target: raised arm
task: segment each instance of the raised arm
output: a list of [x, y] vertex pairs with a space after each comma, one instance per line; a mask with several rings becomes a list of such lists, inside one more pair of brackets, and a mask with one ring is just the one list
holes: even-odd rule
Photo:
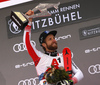
[[[24, 42], [26, 47], [29, 54], [32, 58], [35, 64], [35, 67], [37, 65], [40, 59], [40, 57], [36, 54], [38, 54], [38, 50], [36, 50], [35, 45], [32, 44], [30, 39], [31, 37], [31, 25], [32, 19], [29, 19], [29, 23], [28, 24], [25, 28], [24, 30], [23, 41]], [[34, 14], [33, 11], [30, 10], [25, 14], [30, 15]]]

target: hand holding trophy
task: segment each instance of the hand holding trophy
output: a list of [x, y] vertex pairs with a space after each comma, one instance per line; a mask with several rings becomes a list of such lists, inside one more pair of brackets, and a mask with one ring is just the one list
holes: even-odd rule
[[[29, 16], [34, 15], [34, 11], [30, 10], [24, 14], [27, 14], [25, 15]], [[31, 22], [32, 22], [32, 18], [28, 18], [28, 21]]]
[[57, 9], [60, 3], [59, 1], [57, 4], [43, 3], [41, 3], [31, 10], [30, 10], [25, 14], [20, 12], [12, 11], [11, 10], [11, 15], [10, 16], [12, 20], [13, 21], [14, 21], [17, 26], [22, 30], [23, 30], [30, 20], [31, 22], [33, 18], [40, 17], [51, 16], [51, 14], [46, 10], [53, 7], [56, 9]]

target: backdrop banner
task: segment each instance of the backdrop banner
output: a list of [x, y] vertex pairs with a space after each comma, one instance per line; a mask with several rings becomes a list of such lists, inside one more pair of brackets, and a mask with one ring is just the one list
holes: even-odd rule
[[98, 36], [100, 36], [100, 24], [96, 24], [98, 25], [95, 25], [83, 28], [79, 29], [80, 38], [81, 40], [90, 38]]
[[[96, 18], [100, 17], [100, 11], [98, 11], [100, 7], [99, 3], [94, 0], [91, 1], [91, 4], [90, 1], [84, 0], [86, 1], [80, 0], [81, 1], [77, 0], [79, 1], [75, 1], [68, 3], [62, 3], [60, 4], [58, 9], [56, 9], [52, 8], [47, 11], [51, 14], [52, 14], [52, 16], [44, 17], [37, 18], [33, 19], [32, 26], [32, 32], [36, 32], [40, 30], [46, 29], [46, 28], [50, 29], [51, 28], [55, 28], [68, 25], [71, 24], [80, 22]], [[6, 19], [7, 23], [8, 37], [9, 38], [13, 38], [11, 37], [17, 36], [23, 34], [20, 32], [22, 32], [18, 27], [9, 17], [9, 15]]]

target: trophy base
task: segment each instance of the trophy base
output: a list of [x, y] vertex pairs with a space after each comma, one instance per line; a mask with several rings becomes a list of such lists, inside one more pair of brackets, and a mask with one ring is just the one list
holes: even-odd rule
[[14, 11], [11, 11], [11, 16], [9, 17], [13, 20], [11, 21], [15, 21], [13, 22], [22, 30], [26, 27], [29, 21], [28, 20], [22, 13]]

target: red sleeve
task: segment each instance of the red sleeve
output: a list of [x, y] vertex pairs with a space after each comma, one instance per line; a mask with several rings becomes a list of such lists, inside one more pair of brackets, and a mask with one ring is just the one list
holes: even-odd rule
[[30, 36], [31, 26], [27, 25], [25, 29], [25, 35], [24, 33], [25, 38], [25, 42], [27, 49], [27, 50], [29, 54], [32, 58], [35, 64], [35, 67], [37, 65], [40, 59], [40, 57], [38, 57], [36, 53], [31, 44], [30, 40]]

